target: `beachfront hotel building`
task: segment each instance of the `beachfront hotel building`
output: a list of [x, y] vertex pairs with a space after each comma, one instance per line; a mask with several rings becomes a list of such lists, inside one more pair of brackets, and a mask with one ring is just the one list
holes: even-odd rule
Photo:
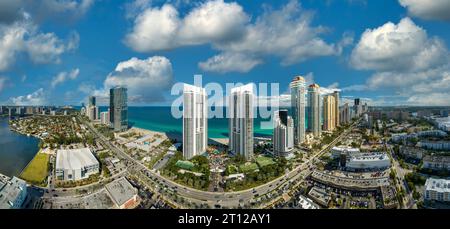
[[308, 121], [308, 128], [309, 132], [313, 133], [314, 137], [319, 137], [321, 133], [321, 120], [320, 116], [321, 111], [320, 106], [321, 108], [320, 93], [320, 86], [317, 84], [313, 84], [309, 86], [308, 91], [308, 104], [309, 108]]
[[190, 159], [195, 156], [206, 152], [207, 144], [208, 140], [207, 133], [207, 98], [206, 89], [187, 84], [184, 84], [183, 93], [183, 157], [186, 159]]
[[99, 173], [100, 165], [98, 161], [92, 153], [89, 148], [81, 148], [79, 149], [72, 149], [58, 150], [56, 157], [56, 165], [55, 172], [57, 180], [68, 181], [74, 181], [81, 180], [87, 178], [91, 175]]
[[243, 156], [246, 160], [250, 160], [253, 156], [253, 145], [254, 141], [253, 137], [253, 126], [254, 118], [253, 103], [254, 97], [253, 88], [253, 84], [248, 84], [243, 86], [237, 87], [231, 89], [231, 94], [229, 100], [229, 146], [229, 150], [235, 155], [239, 155]]
[[294, 123], [292, 118], [288, 114], [288, 110], [278, 110], [280, 111], [275, 111], [274, 116], [273, 144], [273, 155], [281, 157], [287, 157], [294, 147]]
[[128, 117], [127, 94], [127, 88], [121, 87], [110, 88], [110, 124], [114, 131], [124, 131], [128, 129]]
[[291, 94], [291, 99], [292, 115], [294, 126], [294, 137], [295, 145], [301, 145], [305, 140], [305, 135], [306, 129], [305, 118], [306, 96], [306, 90], [305, 79], [300, 76], [296, 76], [290, 84]]

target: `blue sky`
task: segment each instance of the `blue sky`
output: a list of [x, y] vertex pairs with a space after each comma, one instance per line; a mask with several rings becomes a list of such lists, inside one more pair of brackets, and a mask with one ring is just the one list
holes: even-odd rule
[[289, 83], [294, 76], [302, 75], [328, 89], [341, 89], [341, 94], [347, 98], [361, 97], [373, 105], [450, 105], [450, 55], [448, 49], [450, 38], [450, 1], [446, 0], [322, 0], [225, 1], [221, 0], [202, 1], [182, 0], [173, 1], [153, 0], [118, 1], [108, 0], [44, 0], [39, 2], [27, 0], [5, 0], [0, 3], [0, 91], [0, 103], [22, 105], [66, 104], [79, 105], [88, 95], [95, 95], [106, 101], [106, 89], [117, 84], [129, 87], [131, 105], [168, 105], [174, 100], [170, 95], [171, 86], [177, 82], [193, 83], [193, 74], [203, 74], [203, 83], [216, 82], [222, 84], [235, 82], [280, 83], [280, 92], [287, 93]]

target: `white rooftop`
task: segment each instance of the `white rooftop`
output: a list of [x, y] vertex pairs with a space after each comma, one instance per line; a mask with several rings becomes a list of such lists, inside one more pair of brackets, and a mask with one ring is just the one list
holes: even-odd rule
[[74, 149], [58, 150], [57, 152], [56, 165], [56, 169], [65, 169], [74, 170], [81, 169], [87, 166], [96, 165], [94, 164], [99, 164], [98, 160], [94, 156], [89, 148], [82, 148], [78, 149]]
[[429, 190], [439, 192], [450, 192], [450, 180], [442, 179], [428, 178], [425, 184], [426, 190]]
[[299, 197], [299, 204], [301, 205], [302, 209], [319, 209], [319, 207], [310, 199], [301, 195]]
[[345, 152], [343, 151], [352, 152], [357, 152], [361, 151], [357, 148], [353, 148], [348, 146], [342, 146], [336, 147], [336, 146], [331, 149], [335, 151], [340, 151]]
[[355, 161], [376, 161], [389, 160], [389, 159], [386, 153], [366, 153], [362, 154], [356, 155], [350, 158], [352, 159], [350, 160]]
[[116, 204], [117, 206], [121, 206], [131, 199], [137, 194], [137, 190], [130, 184], [126, 178], [123, 177], [110, 183], [105, 186], [111, 197]]
[[8, 209], [14, 207], [21, 207], [19, 206], [13, 206], [13, 204], [17, 198], [26, 188], [26, 182], [16, 177], [13, 177], [13, 178], [5, 183], [4, 182], [2, 186], [0, 186], [0, 209]]

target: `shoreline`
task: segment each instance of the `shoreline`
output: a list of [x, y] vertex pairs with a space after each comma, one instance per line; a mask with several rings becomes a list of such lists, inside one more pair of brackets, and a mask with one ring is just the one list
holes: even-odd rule
[[[182, 140], [182, 133], [174, 135], [173, 134], [169, 134], [166, 132], [159, 131], [132, 126], [128, 131], [130, 131], [134, 130], [142, 132], [149, 132], [154, 134], [158, 134], [165, 135], [167, 138], [172, 139], [176, 139], [176, 140], [181, 142]], [[229, 138], [208, 138], [208, 141], [211, 143], [219, 143], [223, 145], [228, 145]]]
[[[133, 126], [127, 131], [131, 131], [133, 130], [141, 132], [147, 132], [151, 134], [159, 134], [164, 135], [168, 138], [171, 139], [175, 139], [178, 141], [182, 142], [182, 133], [178, 133], [176, 134], [160, 131]], [[218, 143], [224, 145], [228, 145], [229, 141], [228, 137], [219, 138], [215, 137], [215, 138], [208, 137], [208, 140], [209, 144], [213, 144]], [[262, 139], [266, 140], [271, 139], [271, 136], [261, 135], [257, 135], [253, 137], [256, 140], [262, 140]]]
[[25, 170], [31, 163], [36, 157], [40, 152], [41, 154], [42, 149], [40, 147], [38, 151], [33, 157], [27, 164], [20, 172], [18, 175], [18, 177], [22, 177], [21, 176]]

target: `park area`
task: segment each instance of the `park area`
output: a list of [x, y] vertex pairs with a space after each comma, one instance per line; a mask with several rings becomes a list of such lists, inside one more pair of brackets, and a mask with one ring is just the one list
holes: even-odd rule
[[268, 165], [272, 165], [277, 163], [271, 158], [262, 156], [260, 156], [256, 158], [256, 162], [260, 168], [267, 166]]
[[49, 159], [49, 155], [44, 153], [39, 152], [21, 173], [20, 178], [21, 178], [35, 185], [38, 185], [45, 186], [45, 180], [48, 174]]

